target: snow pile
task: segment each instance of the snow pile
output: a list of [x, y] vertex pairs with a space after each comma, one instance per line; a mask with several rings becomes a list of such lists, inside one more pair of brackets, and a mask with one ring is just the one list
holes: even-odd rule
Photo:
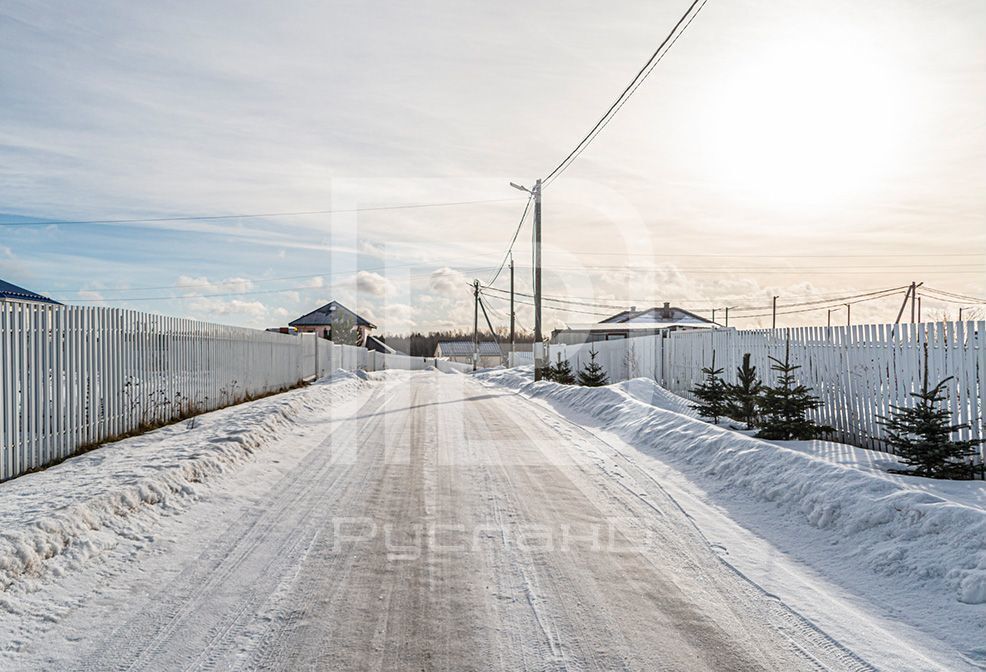
[[321, 412], [329, 405], [354, 396], [366, 383], [355, 375], [340, 370], [312, 386], [202, 415], [135, 437], [111, 443], [47, 469], [0, 484], [0, 593], [19, 580], [41, 576], [46, 570], [58, 576], [117, 543], [117, 537], [153, 540], [152, 521], [138, 513], [175, 511], [200, 494], [204, 483], [251, 459], [252, 454], [276, 441], [286, 427]]
[[[892, 578], [903, 590], [939, 595], [970, 605], [986, 604], [986, 509], [969, 503], [935, 494], [926, 479], [907, 477], [893, 479], [754, 438], [688, 417], [687, 402], [658, 388], [652, 381], [637, 380], [601, 388], [567, 386], [546, 382], [535, 383], [516, 369], [484, 373], [480, 378], [559, 405], [592, 419], [600, 428], [615, 433], [642, 452], [673, 464], [706, 487], [720, 490], [728, 501], [751, 500], [777, 508], [781, 517], [823, 532], [830, 545], [829, 553], [852, 567]], [[962, 484], [979, 490], [983, 482]]]

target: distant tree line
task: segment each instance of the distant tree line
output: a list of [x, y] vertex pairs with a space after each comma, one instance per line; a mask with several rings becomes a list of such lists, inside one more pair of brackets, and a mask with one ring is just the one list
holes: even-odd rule
[[[473, 341], [473, 331], [457, 330], [449, 330], [426, 333], [414, 332], [409, 334], [380, 336], [379, 338], [391, 347], [398, 351], [412, 356], [429, 357], [433, 355], [439, 341]], [[517, 343], [533, 343], [533, 333], [517, 330], [515, 339]], [[496, 338], [505, 349], [509, 344], [509, 331], [505, 329], [497, 329]], [[480, 332], [480, 341], [489, 341], [494, 340], [489, 330]]]

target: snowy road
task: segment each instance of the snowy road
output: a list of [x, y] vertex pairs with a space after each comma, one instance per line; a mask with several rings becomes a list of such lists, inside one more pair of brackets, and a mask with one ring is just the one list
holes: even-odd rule
[[[867, 665], [722, 563], [685, 514], [655, 483], [630, 468], [599, 457], [591, 448], [599, 439], [547, 410], [505, 390], [484, 386], [469, 376], [426, 373], [392, 375], [370, 385], [340, 414], [306, 422], [247, 468], [181, 514], [161, 519], [157, 543], [119, 549], [59, 585], [65, 596], [55, 622], [26, 628], [14, 652], [3, 660], [5, 669], [154, 670], [209, 669], [442, 670], [730, 670], [869, 669]], [[19, 616], [26, 623], [44, 622], [24, 607]]]

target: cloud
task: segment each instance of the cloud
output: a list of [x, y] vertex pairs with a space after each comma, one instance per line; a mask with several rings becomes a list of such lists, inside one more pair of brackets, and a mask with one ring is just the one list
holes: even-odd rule
[[234, 277], [223, 280], [211, 281], [206, 276], [192, 277], [183, 275], [178, 278], [176, 285], [184, 296], [198, 296], [221, 293], [241, 293], [250, 291], [253, 287], [253, 283], [249, 279]]
[[234, 299], [227, 301], [216, 299], [202, 298], [191, 302], [189, 308], [193, 311], [208, 319], [210, 315], [219, 316], [243, 316], [255, 319], [265, 318], [268, 312], [266, 306], [258, 301], [246, 301], [238, 299]]
[[383, 276], [373, 272], [363, 271], [358, 271], [356, 278], [356, 284], [357, 290], [377, 297], [383, 297], [394, 293], [397, 290], [393, 283]]
[[386, 333], [404, 333], [415, 329], [418, 323], [415, 319], [420, 312], [410, 305], [406, 304], [388, 304], [384, 307], [382, 317], [379, 317], [379, 324]]
[[90, 290], [79, 290], [77, 299], [89, 302], [103, 302], [104, 298], [102, 294], [96, 291]]
[[467, 282], [464, 275], [458, 271], [448, 267], [443, 267], [433, 272], [430, 277], [430, 288], [435, 292], [446, 295], [451, 295], [461, 293], [465, 291]]
[[325, 282], [323, 276], [313, 276], [313, 277], [306, 279], [300, 283], [299, 287], [310, 288], [321, 288], [325, 286]]

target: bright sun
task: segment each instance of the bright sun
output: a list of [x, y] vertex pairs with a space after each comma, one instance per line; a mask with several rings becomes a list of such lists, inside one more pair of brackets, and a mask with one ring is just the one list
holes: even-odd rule
[[877, 180], [893, 165], [896, 149], [903, 138], [903, 119], [907, 112], [899, 103], [901, 90], [893, 69], [886, 66], [862, 45], [848, 44], [845, 37], [782, 42], [732, 73], [706, 120], [707, 154], [717, 179], [742, 196], [768, 205], [795, 206], [836, 204], [861, 191], [877, 187]]

